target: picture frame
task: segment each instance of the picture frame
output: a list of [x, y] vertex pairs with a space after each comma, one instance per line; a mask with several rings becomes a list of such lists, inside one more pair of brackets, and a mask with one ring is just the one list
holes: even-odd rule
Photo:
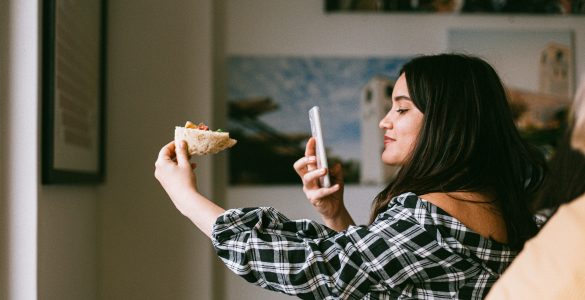
[[94, 184], [103, 182], [105, 173], [105, 115], [106, 29], [106, 0], [79, 1], [45, 0], [42, 4], [43, 29], [42, 36], [42, 63], [41, 162], [42, 184]]
[[532, 0], [520, 1], [504, 0], [500, 1], [480, 0], [432, 0], [416, 1], [394, 0], [324, 0], [324, 11], [327, 13], [384, 13], [414, 13], [418, 14], [422, 13], [455, 14], [480, 14], [484, 15], [488, 14], [511, 15], [553, 15], [558, 16], [581, 15], [585, 14], [585, 0], [556, 0], [544, 1]]
[[[391, 93], [401, 68], [412, 57], [408, 56], [377, 56], [373, 55], [353, 56], [323, 55], [312, 56], [302, 55], [230, 55], [227, 60], [227, 124], [230, 136], [238, 140], [237, 148], [229, 152], [229, 185], [236, 186], [297, 185], [299, 179], [292, 166], [305, 152], [305, 145], [311, 134], [308, 111], [313, 106], [320, 106], [323, 135], [329, 166], [340, 163], [346, 184], [373, 185], [383, 184], [395, 175], [397, 169], [383, 164], [379, 158], [380, 149], [383, 149], [383, 133], [378, 123], [389, 109]], [[256, 163], [258, 157], [262, 157], [264, 163], [260, 165]]]
[[558, 146], [569, 123], [569, 111], [573, 98], [576, 85], [575, 77], [575, 35], [573, 30], [567, 29], [535, 30], [526, 29], [514, 30], [463, 28], [451, 28], [448, 33], [448, 51], [464, 53], [481, 57], [492, 65], [502, 80], [508, 94], [509, 103], [514, 120], [521, 136], [528, 142], [539, 148], [546, 158], [552, 157]]

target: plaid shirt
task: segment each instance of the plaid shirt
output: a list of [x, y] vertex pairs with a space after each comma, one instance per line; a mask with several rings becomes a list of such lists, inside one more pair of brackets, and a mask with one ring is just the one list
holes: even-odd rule
[[325, 226], [309, 220], [290, 220], [273, 208], [249, 208], [228, 210], [218, 218], [213, 228], [212, 239], [215, 249], [228, 268], [248, 281], [267, 289], [297, 296], [305, 299], [481, 299], [517, 254], [507, 246], [485, 238], [474, 232], [438, 207], [421, 199], [413, 193], [406, 193], [392, 199], [387, 209], [369, 226], [351, 226], [344, 232], [335, 232]]

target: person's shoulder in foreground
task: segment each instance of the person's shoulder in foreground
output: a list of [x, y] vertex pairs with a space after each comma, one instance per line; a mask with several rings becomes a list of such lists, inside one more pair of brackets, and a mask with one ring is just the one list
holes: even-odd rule
[[585, 299], [585, 259], [583, 255], [585, 247], [585, 194], [574, 201], [561, 207], [535, 238], [527, 242], [520, 256], [513, 262], [509, 268], [496, 283], [486, 298], [495, 300], [506, 299]]
[[394, 299], [481, 299], [512, 260], [517, 253], [507, 246], [483, 237], [472, 231], [440, 208], [412, 193], [405, 193], [393, 198], [386, 211], [382, 212], [370, 226], [351, 226], [347, 231], [335, 232], [320, 224], [307, 220], [289, 220], [273, 208], [237, 209], [228, 210], [217, 219], [212, 235], [213, 244], [218, 254], [230, 269], [248, 281], [268, 289], [289, 293], [305, 299], [377, 299], [387, 297]]

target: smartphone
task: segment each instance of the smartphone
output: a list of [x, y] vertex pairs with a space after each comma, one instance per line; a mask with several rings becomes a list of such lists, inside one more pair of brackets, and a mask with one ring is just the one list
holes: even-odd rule
[[[312, 135], [316, 141], [316, 150], [317, 168], [328, 168], [328, 166], [325, 148], [323, 140], [322, 126], [321, 125], [320, 111], [318, 106], [313, 106], [309, 111], [309, 117]], [[319, 182], [321, 187], [330, 187], [331, 185], [329, 174], [328, 172], [327, 174], [319, 178]]]

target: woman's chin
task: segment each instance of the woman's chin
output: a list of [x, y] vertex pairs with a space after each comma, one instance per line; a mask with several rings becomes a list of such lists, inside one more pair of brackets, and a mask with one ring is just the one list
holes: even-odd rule
[[395, 158], [386, 158], [382, 157], [382, 162], [386, 165], [395, 167], [399, 167], [403, 165], [403, 161]]

